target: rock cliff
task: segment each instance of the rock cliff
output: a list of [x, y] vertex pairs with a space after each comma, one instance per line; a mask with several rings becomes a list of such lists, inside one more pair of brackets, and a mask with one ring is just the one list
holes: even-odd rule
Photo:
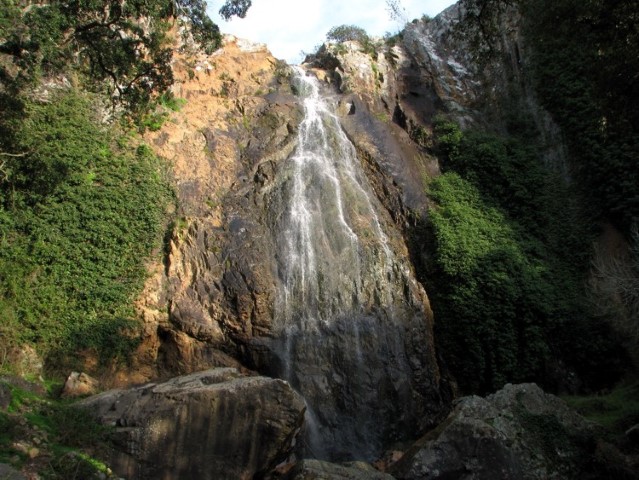
[[[459, 29], [466, 13], [463, 1], [431, 20], [414, 21], [406, 27], [399, 45], [381, 47], [375, 55], [361, 51], [357, 42], [323, 46], [303, 67], [322, 82], [323, 115], [337, 120], [337, 131], [329, 132], [327, 145], [348, 142], [362, 175], [360, 190], [370, 199], [362, 201], [354, 191], [344, 190], [350, 204], [344, 214], [318, 185], [324, 180], [310, 176], [303, 188], [317, 189], [318, 215], [329, 209], [348, 219], [351, 235], [358, 237], [356, 262], [345, 261], [348, 249], [330, 237], [329, 220], [323, 220], [326, 231], [319, 233], [322, 267], [318, 267], [317, 296], [312, 303], [290, 307], [287, 256], [287, 215], [305, 215], [307, 210], [291, 214], [288, 204], [297, 197], [287, 189], [295, 174], [291, 163], [299, 160], [309, 112], [302, 108], [303, 86], [293, 81], [293, 69], [272, 57], [264, 47], [227, 36], [223, 49], [210, 56], [192, 53], [178, 58], [173, 68], [178, 80], [172, 91], [187, 102], [159, 131], [146, 134], [149, 144], [170, 163], [177, 193], [173, 228], [167, 240], [165, 265], [157, 265], [137, 306], [144, 319], [145, 336], [129, 376], [121, 375], [120, 383], [186, 374], [211, 367], [230, 367], [286, 379], [307, 398], [305, 454], [327, 460], [376, 459], [394, 442], [409, 440], [435, 426], [447, 414], [455, 388], [435, 353], [433, 318], [426, 292], [416, 278], [414, 262], [418, 253], [409, 235], [429, 209], [424, 183], [439, 173], [438, 161], [432, 154], [432, 124], [437, 113], [446, 113], [464, 126], [481, 125], [496, 130], [505, 129], [509, 116], [503, 99], [513, 99], [533, 117], [548, 165], [561, 170], [564, 156], [557, 128], [536, 101], [526, 75], [525, 50], [518, 13], [510, 8], [500, 14], [501, 34], [486, 58], [471, 45], [473, 33]], [[372, 274], [360, 281], [338, 269], [358, 269]], [[392, 266], [384, 274], [381, 250], [392, 251]], [[336, 314], [328, 320], [315, 304], [325, 302]], [[300, 327], [282, 323], [288, 316], [303, 320]], [[350, 147], [338, 146], [342, 156]], [[331, 256], [343, 260], [330, 265]], [[323, 320], [309, 329], [309, 321]], [[304, 476], [316, 468], [308, 464]]]
[[[172, 113], [162, 129], [148, 134], [148, 142], [171, 163], [178, 196], [173, 232], [167, 242], [168, 252], [165, 266], [157, 266], [138, 305], [145, 321], [145, 336], [128, 382], [189, 373], [206, 368], [227, 366], [279, 376], [283, 370], [278, 352], [282, 349], [275, 323], [283, 279], [279, 220], [286, 210], [281, 191], [288, 178], [285, 163], [298, 146], [298, 133], [304, 112], [295, 86], [291, 84], [292, 69], [271, 56], [264, 48], [228, 37], [223, 48], [211, 56], [183, 57], [173, 66], [178, 80], [173, 93], [187, 102], [179, 112]], [[333, 426], [328, 431], [359, 430], [358, 424], [348, 420], [351, 410], [375, 408], [379, 418], [362, 434], [337, 434], [330, 443], [347, 458], [357, 451], [372, 461], [390, 441], [410, 437], [435, 424], [446, 411], [452, 388], [440, 373], [432, 333], [432, 315], [426, 294], [414, 277], [404, 234], [416, 216], [427, 209], [422, 180], [428, 176], [430, 166], [423, 163], [421, 153], [401, 127], [392, 127], [374, 116], [363, 96], [341, 95], [326, 84], [325, 93], [335, 106], [376, 199], [380, 226], [365, 227], [381, 229], [397, 262], [392, 279], [363, 279], [361, 313], [352, 312], [317, 338], [317, 345], [327, 344], [326, 338], [334, 338], [334, 345], [313, 360], [334, 396], [323, 421]], [[349, 322], [366, 324], [360, 351], [354, 349]], [[397, 291], [388, 305], [381, 302], [386, 281]], [[316, 398], [326, 397], [326, 390], [308, 385]], [[380, 437], [368, 447], [361, 435]], [[302, 389], [308, 372], [293, 383]], [[339, 351], [344, 364], [333, 364]], [[362, 264], [378, 261], [362, 257]], [[397, 346], [381, 345], [381, 338]]]

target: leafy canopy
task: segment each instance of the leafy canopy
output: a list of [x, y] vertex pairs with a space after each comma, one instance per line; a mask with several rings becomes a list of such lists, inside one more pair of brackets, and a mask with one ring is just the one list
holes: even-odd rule
[[[19, 0], [9, 0], [0, 15], [0, 53], [8, 56], [0, 64], [0, 81], [7, 91], [19, 89], [36, 81], [42, 76], [58, 74], [71, 64], [80, 66], [95, 85], [101, 87], [107, 82], [109, 91], [117, 101], [132, 105], [144, 105], [155, 92], [162, 93], [172, 82], [170, 63], [172, 52], [167, 34], [175, 19], [182, 24], [187, 24], [195, 40], [209, 53], [219, 47], [221, 39], [219, 29], [206, 14], [206, 3], [202, 0], [129, 0], [125, 1], [91, 0], [51, 1], [47, 3], [29, 5]], [[220, 11], [228, 18], [233, 15], [244, 16], [251, 3], [246, 0], [227, 0]]]
[[327, 40], [340, 43], [348, 41], [356, 41], [363, 44], [370, 41], [369, 36], [363, 28], [353, 25], [339, 25], [341, 26], [336, 26], [330, 29], [326, 36]]

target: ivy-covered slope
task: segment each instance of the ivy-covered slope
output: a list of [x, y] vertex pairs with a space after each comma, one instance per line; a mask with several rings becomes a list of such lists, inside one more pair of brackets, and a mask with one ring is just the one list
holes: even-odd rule
[[161, 244], [166, 208], [171, 198], [171, 192], [162, 162], [145, 146], [136, 144], [122, 132], [100, 123], [96, 113], [99, 98], [73, 90], [54, 92], [47, 103], [31, 102], [26, 105], [24, 118], [15, 125], [13, 140], [17, 151], [22, 153], [10, 158], [11, 172], [4, 179], [0, 210], [0, 311], [4, 320], [0, 328], [5, 350], [11, 350], [25, 344], [36, 346], [51, 368], [56, 370], [62, 367], [61, 360], [76, 357], [81, 350], [89, 349], [106, 363], [116, 357], [125, 358], [135, 339], [132, 304], [145, 276], [145, 259]]
[[[222, 44], [218, 27], [206, 15], [206, 4], [199, 0], [167, 0], [112, 2], [91, 0], [38, 2], [7, 0], [0, 12], [0, 371], [15, 371], [23, 353], [34, 346], [48, 370], [61, 372], [86, 356], [103, 365], [122, 360], [131, 352], [137, 336], [132, 303], [146, 277], [146, 263], [154, 251], [159, 255], [166, 219], [166, 209], [172, 197], [165, 166], [142, 142], [137, 131], [156, 126], [162, 115], [150, 114], [159, 102], [172, 100], [168, 90], [172, 83], [171, 59], [178, 43], [175, 32], [181, 32], [187, 44], [210, 53]], [[245, 0], [228, 0], [222, 4], [222, 16], [243, 16], [252, 2]]]

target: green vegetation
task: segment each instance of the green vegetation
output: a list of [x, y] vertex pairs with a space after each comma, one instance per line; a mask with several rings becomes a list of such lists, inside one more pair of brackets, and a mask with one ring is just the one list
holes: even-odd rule
[[377, 47], [374, 42], [363, 28], [352, 25], [340, 25], [330, 29], [326, 36], [326, 39], [331, 42], [342, 43], [348, 41], [354, 41], [359, 43], [363, 52], [371, 56], [375, 61], [377, 58]]
[[[82, 77], [84, 87], [107, 93], [115, 103], [124, 104], [130, 109], [146, 109], [153, 98], [166, 91], [173, 81], [171, 67], [172, 47], [168, 32], [175, 22], [190, 27], [185, 29], [206, 52], [210, 53], [219, 47], [221, 40], [219, 29], [206, 14], [206, 3], [201, 0], [132, 0], [125, 2], [107, 2], [92, 0], [79, 0], [68, 2], [56, 0], [28, 7], [29, 2], [21, 0], [4, 1], [0, 21], [0, 87], [0, 100], [5, 103], [3, 111], [19, 109], [19, 103], [12, 101], [16, 93], [38, 84], [42, 78], [68, 72], [71, 64]], [[227, 0], [219, 11], [226, 19], [234, 15], [244, 16], [251, 3], [247, 0]]]
[[535, 87], [543, 104], [553, 115], [566, 137], [575, 174], [587, 197], [591, 199], [590, 206], [607, 219], [611, 220], [627, 235], [639, 218], [639, 170], [636, 165], [639, 154], [639, 113], [635, 107], [639, 102], [639, 83], [635, 74], [639, 69], [639, 59], [636, 54], [639, 47], [639, 32], [636, 27], [639, 20], [639, 11], [634, 0], [580, 2], [576, 0], [537, 0], [524, 3], [527, 35], [532, 41]]
[[461, 131], [455, 124], [439, 119], [434, 130], [439, 151], [444, 159], [445, 174], [430, 183], [429, 194], [438, 206], [429, 214], [430, 239], [434, 252], [428, 266], [428, 289], [437, 318], [436, 337], [463, 390], [469, 392], [486, 392], [499, 388], [506, 382], [537, 381], [550, 387], [547, 371], [552, 362], [559, 358], [580, 374], [590, 387], [599, 387], [617, 379], [623, 360], [605, 327], [588, 313], [584, 280], [587, 269], [591, 235], [574, 202], [570, 188], [557, 176], [545, 170], [538, 161], [535, 149], [513, 138], [503, 138], [493, 134]]
[[639, 102], [639, 83], [635, 74], [639, 69], [639, 59], [636, 54], [639, 44], [639, 11], [634, 0], [593, 0], [585, 2], [577, 0], [466, 0], [466, 18], [457, 33], [468, 39], [475, 57], [487, 60], [499, 53], [495, 47], [502, 35], [500, 17], [511, 6], [519, 6], [523, 16], [524, 33], [529, 47], [525, 70], [532, 78], [536, 94], [561, 128], [569, 149], [571, 173], [582, 188], [583, 198], [590, 199], [588, 207], [600, 217], [612, 222], [628, 236], [639, 217], [639, 171], [636, 160], [639, 156], [639, 114], [634, 106]]
[[[203, 0], [133, 0], [122, 3], [90, 0], [56, 1], [35, 4], [21, 0], [7, 0], [0, 11], [0, 318], [0, 370], [12, 371], [12, 355], [26, 344], [33, 345], [44, 359], [49, 373], [70, 367], [85, 354], [99, 359], [104, 365], [125, 360], [137, 342], [138, 328], [132, 304], [146, 277], [145, 261], [161, 246], [167, 204], [173, 199], [163, 165], [141, 141], [130, 126], [134, 118], [138, 131], [159, 129], [171, 110], [179, 110], [184, 101], [173, 97], [168, 89], [173, 81], [170, 65], [174, 45], [168, 31], [176, 24], [208, 53], [220, 45], [219, 28], [207, 17]], [[245, 15], [251, 0], [226, 0], [220, 13], [225, 17]]]
[[81, 349], [93, 349], [105, 363], [115, 358], [125, 358], [135, 342], [132, 302], [145, 277], [144, 259], [160, 246], [166, 206], [172, 197], [160, 162], [145, 145], [137, 146], [122, 134], [99, 123], [95, 106], [99, 104], [99, 98], [64, 90], [54, 95], [49, 103], [28, 103], [25, 108], [25, 118], [16, 124], [12, 134], [15, 149], [24, 155], [6, 158], [0, 193], [0, 310], [3, 314], [1, 333], [5, 344], [32, 343], [51, 361], [66, 353], [73, 357]]
[[[9, 392], [11, 400], [6, 413], [0, 411], [0, 462], [7, 463], [19, 468], [30, 461], [29, 450], [37, 449], [37, 455], [47, 456], [46, 468], [39, 468], [39, 474], [48, 479], [97, 478], [97, 474], [110, 475], [110, 468], [95, 457], [106, 456], [111, 436], [111, 429], [99, 424], [85, 411], [74, 406], [68, 402], [55, 399], [51, 397], [31, 391], [36, 386], [23, 382], [22, 388], [0, 380], [0, 388]], [[37, 456], [33, 461], [38, 462]]]
[[621, 435], [629, 428], [639, 423], [639, 383], [635, 381], [620, 384], [608, 393], [588, 396], [568, 396], [562, 397], [569, 405], [586, 418], [604, 427], [615, 435]]
[[348, 41], [354, 41], [362, 43], [369, 41], [369, 37], [367, 33], [363, 28], [353, 25], [339, 25], [331, 28], [327, 34], [326, 40], [341, 43]]
[[442, 120], [435, 126], [435, 137], [446, 173], [429, 186], [438, 207], [430, 218], [428, 235], [436, 250], [428, 262], [429, 291], [437, 317], [438, 339], [465, 391], [487, 391], [498, 387], [505, 381], [536, 380], [553, 389], [553, 372], [558, 361], [577, 374], [586, 390], [612, 385], [632, 364], [621, 351], [619, 334], [631, 349], [636, 342], [637, 253], [632, 247], [625, 258], [614, 258], [598, 253], [591, 268], [592, 246], [598, 221], [612, 222], [632, 242], [639, 223], [639, 115], [634, 107], [639, 101], [638, 60], [639, 35], [636, 28], [639, 13], [633, 0], [580, 2], [576, 0], [467, 0], [465, 20], [456, 33], [465, 38], [479, 63], [495, 60], [504, 24], [500, 17], [515, 4], [521, 8], [528, 48], [522, 61], [540, 101], [560, 127], [567, 143], [571, 184], [542, 166], [526, 121], [516, 112], [509, 120], [510, 133], [504, 136], [462, 130]]

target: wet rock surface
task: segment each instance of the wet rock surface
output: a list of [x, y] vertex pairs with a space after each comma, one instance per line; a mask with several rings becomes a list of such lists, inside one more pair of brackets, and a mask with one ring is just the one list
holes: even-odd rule
[[125, 390], [111, 390], [81, 401], [78, 405], [89, 410], [101, 423], [114, 426], [116, 448], [108, 462], [115, 472], [126, 478], [149, 479], [175, 479], [196, 478], [204, 480], [226, 478], [247, 479], [266, 474], [291, 453], [303, 421], [305, 407], [302, 399], [286, 382], [262, 377], [245, 377], [233, 368], [211, 370], [175, 378], [163, 383], [154, 383]]
[[474, 396], [461, 398], [447, 419], [440, 425], [421, 439], [389, 470], [399, 480], [417, 480], [453, 478], [458, 479], [525, 479], [529, 480], [581, 478], [587, 472], [594, 448], [593, 426], [575, 412], [569, 409], [563, 401], [552, 395], [546, 394], [535, 384], [508, 385], [486, 398]]
[[[423, 212], [426, 203], [420, 175], [413, 175], [412, 167], [423, 169], [406, 133], [399, 126], [390, 134], [357, 97], [337, 95], [330, 85], [324, 93], [343, 108], [337, 108], [357, 153], [356, 163], [362, 162], [375, 199], [373, 208], [357, 198], [360, 187], [352, 187], [345, 200], [353, 210], [348, 220], [361, 237], [360, 260], [336, 261], [326, 249], [318, 257], [326, 266], [319, 281], [324, 290], [333, 276], [341, 286], [325, 302], [340, 302], [337, 297], [357, 297], [358, 306], [345, 309], [319, 329], [282, 335], [278, 323], [287, 263], [280, 249], [284, 243], [282, 219], [291, 200], [285, 192], [291, 177], [291, 158], [299, 150], [298, 135], [303, 116], [300, 94], [291, 83], [290, 73], [263, 51], [242, 52], [231, 42], [215, 59], [216, 65], [229, 67], [222, 73], [204, 68], [192, 80], [184, 80], [175, 93], [188, 99], [183, 111], [175, 114], [175, 122], [151, 137], [157, 151], [172, 161], [178, 192], [178, 209], [172, 234], [168, 240], [168, 258], [163, 270], [158, 270], [141, 302], [148, 334], [145, 355], [152, 367], [148, 378], [185, 374], [206, 368], [227, 366], [288, 378], [296, 389], [329, 402], [330, 408], [321, 408], [316, 420], [329, 431], [330, 458], [376, 458], [388, 442], [432, 426], [447, 411], [448, 393], [440, 393], [441, 378], [434, 352], [431, 312], [426, 294], [414, 278], [403, 233], [417, 211]], [[370, 273], [363, 276], [356, 295], [352, 293], [351, 271], [359, 261]], [[347, 255], [329, 230], [322, 241], [335, 244], [335, 257]], [[299, 363], [300, 371], [288, 377], [285, 364], [291, 361]], [[393, 262], [382, 260], [385, 248], [392, 252]], [[387, 240], [376, 246], [374, 238], [382, 232]], [[330, 196], [317, 201], [326, 202], [322, 210], [329, 212]], [[244, 66], [244, 71], [234, 70], [234, 62]], [[291, 354], [281, 355], [292, 344]], [[362, 339], [357, 346], [353, 336]]]

